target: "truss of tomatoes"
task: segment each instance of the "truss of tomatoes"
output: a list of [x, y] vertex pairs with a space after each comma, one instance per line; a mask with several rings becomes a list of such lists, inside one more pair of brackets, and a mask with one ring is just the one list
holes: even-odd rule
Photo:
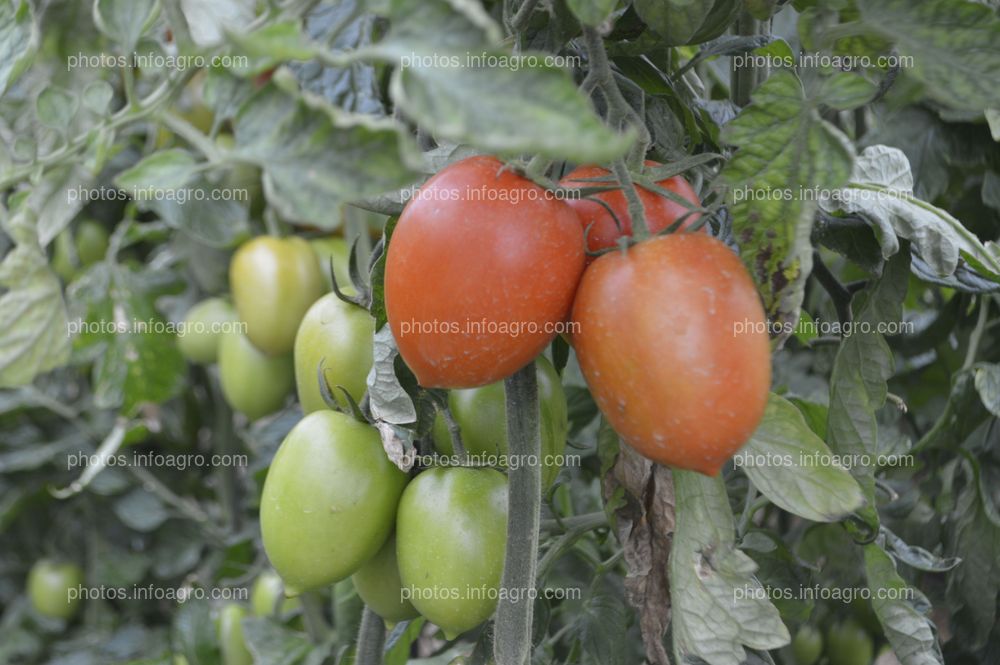
[[[400, 217], [388, 249], [385, 278], [387, 315], [402, 357], [425, 388], [467, 388], [489, 384], [510, 375], [536, 357], [570, 321], [571, 340], [585, 378], [601, 411], [625, 442], [653, 461], [714, 476], [747, 440], [762, 418], [770, 385], [770, 348], [762, 305], [749, 273], [734, 252], [707, 233], [685, 230], [696, 221], [700, 201], [686, 180], [677, 176], [656, 183], [677, 196], [672, 198], [639, 188], [652, 237], [620, 250], [607, 251], [589, 263], [586, 251], [612, 248], [632, 230], [625, 197], [620, 190], [603, 191], [590, 198], [564, 201], [506, 167], [494, 157], [476, 156], [452, 164], [428, 180]], [[564, 188], [595, 186], [609, 172], [596, 167], [582, 167], [566, 176]], [[655, 236], [674, 224], [678, 232]], [[672, 199], [689, 200], [690, 207]]]

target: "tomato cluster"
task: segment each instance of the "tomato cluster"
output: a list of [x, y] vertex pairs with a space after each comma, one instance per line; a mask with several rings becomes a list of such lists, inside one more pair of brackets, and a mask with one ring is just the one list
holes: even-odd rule
[[[509, 375], [540, 354], [568, 317], [573, 324], [572, 342], [586, 381], [604, 415], [626, 442], [653, 461], [713, 475], [746, 441], [762, 418], [770, 383], [770, 350], [764, 312], [749, 274], [736, 254], [706, 233], [682, 232], [698, 220], [700, 204], [691, 186], [679, 175], [655, 183], [672, 194], [670, 198], [639, 187], [648, 229], [655, 233], [677, 226], [679, 232], [655, 236], [603, 254], [584, 267], [583, 247], [605, 251], [633, 232], [625, 194], [608, 190], [567, 204], [490, 157], [472, 157], [446, 167], [425, 184], [401, 215], [388, 250], [385, 284], [388, 318], [404, 360], [424, 387], [477, 388]], [[608, 170], [582, 166], [563, 179], [564, 187], [608, 186]], [[509, 330], [529, 330], [531, 334], [510, 334]]]
[[[701, 212], [692, 186], [678, 176], [656, 182], [657, 190], [671, 190], [679, 200], [640, 188], [648, 229], [679, 232], [620, 244], [634, 230], [626, 199], [619, 190], [568, 203], [490, 157], [479, 156], [451, 164], [429, 180], [402, 213], [386, 250], [384, 292], [388, 320], [401, 356], [423, 387], [452, 389], [427, 438], [444, 462], [407, 475], [388, 459], [379, 430], [358, 415], [373, 362], [374, 319], [366, 309], [329, 290], [347, 281], [347, 243], [261, 236], [239, 247], [229, 268], [233, 304], [215, 297], [192, 308], [179, 347], [192, 362], [219, 364], [222, 393], [234, 408], [254, 420], [280, 408], [295, 385], [304, 416], [285, 437], [271, 463], [259, 502], [263, 546], [276, 573], [263, 574], [254, 587], [253, 609], [258, 615], [295, 610], [280, 599], [350, 578], [364, 602], [390, 624], [423, 615], [452, 637], [484, 622], [495, 610], [507, 535], [507, 414], [503, 380], [532, 361], [537, 366], [543, 483], [550, 487], [559, 473], [569, 427], [567, 403], [558, 372], [542, 352], [568, 321], [579, 365], [601, 411], [627, 443], [655, 461], [712, 474], [744, 443], [762, 415], [770, 380], [769, 347], [762, 309], [749, 276], [735, 253], [706, 233], [686, 231]], [[236, 605], [220, 614], [219, 629], [227, 662], [244, 662], [238, 621], [246, 610]], [[609, 175], [604, 169], [582, 166], [563, 180], [568, 191]], [[239, 330], [218, 332], [222, 324], [238, 324]]]

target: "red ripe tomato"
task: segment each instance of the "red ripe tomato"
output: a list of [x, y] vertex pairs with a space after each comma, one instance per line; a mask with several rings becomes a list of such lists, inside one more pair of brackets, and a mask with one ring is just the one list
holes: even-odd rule
[[763, 415], [770, 386], [770, 352], [764, 312], [750, 276], [738, 257], [718, 240], [702, 233], [679, 233], [653, 238], [627, 249], [604, 254], [589, 266], [581, 282], [573, 308], [573, 320], [578, 326], [572, 339], [581, 368], [600, 409], [623, 439], [644, 456], [660, 463], [713, 475], [747, 441]]
[[572, 209], [530, 181], [506, 169], [496, 157], [476, 156], [450, 165], [429, 180], [405, 208], [389, 244], [386, 267], [385, 290], [388, 319], [401, 354], [423, 387], [470, 388], [488, 384], [510, 375], [536, 357], [559, 331], [555, 326], [566, 318], [584, 265], [584, 245], [580, 225]]
[[[587, 238], [587, 249], [592, 252], [616, 246], [619, 237], [632, 235], [632, 222], [625, 195], [620, 189], [598, 194], [591, 198], [581, 198], [567, 199], [567, 203], [576, 211]], [[648, 230], [654, 235], [667, 228], [690, 211], [687, 207], [669, 198], [640, 187], [636, 189], [643, 204]], [[559, 183], [565, 188], [580, 188], [602, 186], [600, 182], [589, 182], [584, 180], [608, 176], [610, 172], [598, 166], [581, 166], [566, 175]], [[690, 184], [680, 175], [656, 182], [659, 186], [673, 192], [700, 208], [701, 202]], [[694, 213], [685, 219], [680, 228], [684, 229], [695, 223], [700, 218], [700, 213]], [[646, 166], [652, 167], [661, 166], [657, 162], [646, 160]], [[597, 198], [607, 204], [608, 209], [592, 199]], [[614, 218], [608, 210], [614, 211]]]

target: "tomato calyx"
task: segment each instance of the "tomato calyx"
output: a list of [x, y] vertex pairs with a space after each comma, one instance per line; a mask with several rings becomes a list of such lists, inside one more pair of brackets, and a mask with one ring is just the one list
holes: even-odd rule
[[[370, 310], [373, 300], [371, 287], [361, 274], [357, 238], [350, 249], [348, 266], [351, 284], [357, 295], [347, 295], [341, 289], [336, 276], [332, 257], [324, 269], [328, 269], [332, 284], [332, 292], [343, 302], [361, 307], [366, 310]], [[382, 255], [383, 241], [380, 239], [378, 244], [374, 248], [367, 267], [369, 274], [374, 265]]]

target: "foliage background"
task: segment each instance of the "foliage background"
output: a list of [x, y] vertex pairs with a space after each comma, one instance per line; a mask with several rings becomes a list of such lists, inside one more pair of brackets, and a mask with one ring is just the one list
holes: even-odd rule
[[[164, 663], [180, 652], [192, 665], [220, 662], [207, 601], [95, 601], [68, 627], [32, 613], [23, 592], [26, 570], [43, 554], [70, 557], [85, 566], [88, 585], [221, 589], [245, 587], [264, 566], [255, 506], [270, 457], [298, 415], [296, 405], [253, 425], [233, 416], [218, 394], [214, 370], [187, 366], [172, 334], [66, 334], [69, 321], [177, 321], [198, 298], [226, 291], [227, 256], [243, 239], [266, 230], [341, 231], [367, 256], [386, 216], [398, 214], [406, 189], [451, 161], [481, 151], [517, 159], [534, 177], [556, 179], [570, 164], [628, 159], [637, 184], [655, 180], [635, 167], [644, 152], [666, 165], [657, 176], [684, 172], [701, 193], [716, 233], [738, 248], [759, 286], [771, 320], [913, 324], [905, 334], [779, 335], [775, 341], [775, 396], [748, 453], [869, 455], [871, 463], [851, 467], [729, 468], [720, 481], [653, 468], [627, 453], [600, 420], [570, 353], [564, 372], [572, 416], [571, 444], [584, 458], [546, 501], [541, 585], [584, 588], [581, 601], [539, 603], [534, 634], [536, 662], [624, 663], [695, 659], [718, 665], [787, 659], [788, 631], [860, 611], [846, 603], [780, 599], [729, 603], [736, 587], [914, 588], [915, 598], [862, 608], [876, 638], [905, 663], [1000, 663], [1000, 432], [1000, 346], [998, 338], [1000, 262], [1000, 20], [996, 1], [699, 0], [405, 1], [96, 0], [92, 2], [0, 0], [0, 386], [0, 662]], [[349, 661], [359, 606], [348, 583], [328, 593], [333, 628], [319, 645], [293, 621], [245, 620], [246, 638], [258, 663]], [[67, 468], [69, 454], [113, 451], [247, 454], [246, 468]], [[106, 257], [64, 284], [48, 261], [55, 237], [84, 217], [97, 219], [113, 235]], [[220, 188], [236, 183], [256, 191], [252, 202], [77, 201], [76, 188]], [[446, 662], [489, 641], [490, 631], [447, 646], [417, 624], [398, 630], [386, 662], [405, 662], [411, 650], [440, 651], [422, 662]], [[905, 58], [906, 67], [733, 67], [734, 58], [750, 55], [795, 61], [799, 53]], [[574, 66], [440, 67], [433, 59], [472, 53], [575, 56]], [[245, 56], [248, 67], [136, 67], [106, 59], [136, 53]], [[579, 528], [553, 519], [607, 513]], [[67, 66], [79, 56], [105, 57], [95, 66]], [[818, 189], [831, 195], [820, 201], [801, 194]], [[601, 34], [609, 67], [599, 64]], [[269, 83], [255, 77], [278, 66]], [[751, 190], [793, 196], [747, 196]]]

